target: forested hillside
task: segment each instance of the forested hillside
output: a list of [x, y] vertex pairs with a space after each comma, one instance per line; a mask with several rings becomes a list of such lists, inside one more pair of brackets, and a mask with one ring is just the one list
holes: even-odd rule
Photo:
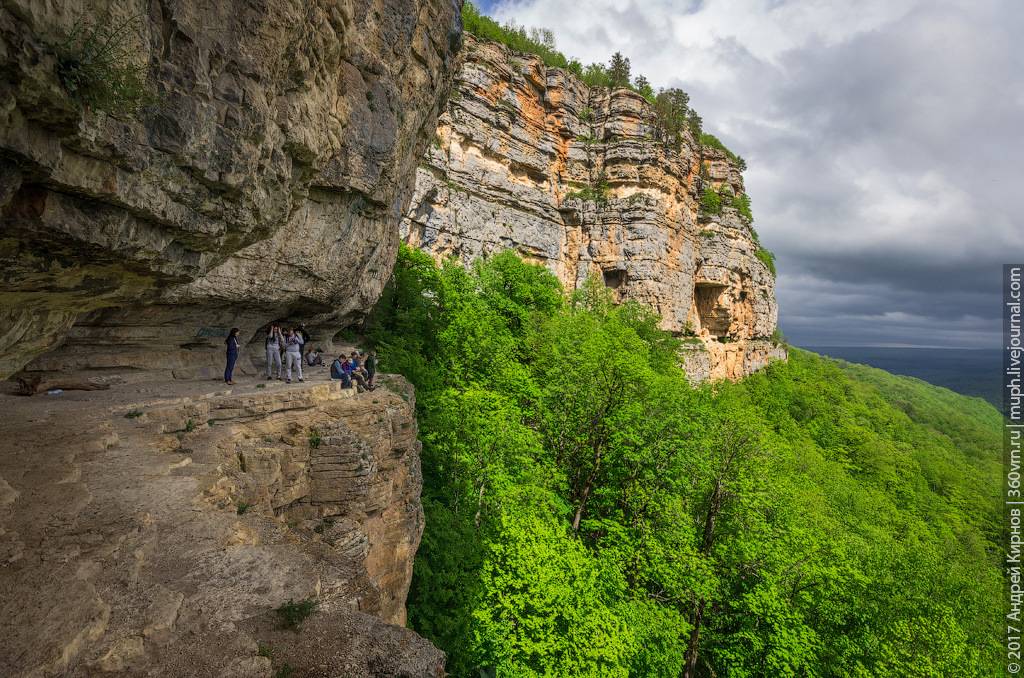
[[614, 305], [603, 285], [589, 285], [567, 298], [552, 275], [505, 252], [468, 270], [454, 264], [438, 267], [422, 252], [403, 248], [391, 283], [367, 325], [389, 371], [403, 373], [416, 384], [422, 439], [426, 527], [409, 602], [410, 624], [449, 654], [448, 671], [455, 676], [976, 676], [997, 674], [1000, 577], [998, 553], [999, 415], [990, 406], [917, 381], [792, 350], [789, 364], [777, 363], [741, 382], [691, 388], [677, 364], [676, 339], [657, 329], [658, 318], [637, 304]]

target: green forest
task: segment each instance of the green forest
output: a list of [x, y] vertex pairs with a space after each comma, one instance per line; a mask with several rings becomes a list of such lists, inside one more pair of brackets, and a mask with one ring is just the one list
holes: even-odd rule
[[426, 525], [408, 604], [410, 625], [448, 654], [447, 670], [454, 676], [987, 676], [999, 673], [999, 483], [1000, 415], [990, 405], [918, 381], [792, 349], [790, 358], [740, 382], [691, 387], [677, 363], [677, 345], [651, 310], [633, 303], [614, 305], [604, 287], [594, 282], [567, 296], [551, 274], [508, 251], [466, 269], [454, 262], [439, 266], [420, 251], [402, 248], [392, 280], [366, 325], [367, 335], [381, 351], [384, 371], [404, 374], [415, 384], [421, 437]]

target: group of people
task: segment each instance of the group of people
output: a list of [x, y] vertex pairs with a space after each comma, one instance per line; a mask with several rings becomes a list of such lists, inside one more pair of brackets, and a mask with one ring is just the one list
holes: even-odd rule
[[359, 351], [353, 351], [350, 356], [340, 355], [334, 360], [331, 366], [331, 378], [341, 380], [343, 388], [351, 388], [354, 384], [359, 391], [368, 390], [373, 390], [375, 386], [374, 382], [376, 370], [376, 354], [372, 350], [369, 354]]
[[[294, 327], [284, 330], [278, 324], [272, 324], [269, 329], [265, 340], [266, 358], [266, 379], [282, 379], [282, 356], [284, 356], [285, 374], [285, 383], [291, 383], [293, 370], [297, 371], [298, 382], [304, 381], [302, 372], [303, 352], [303, 347], [310, 337], [303, 327]], [[271, 375], [276, 365], [276, 377]]]
[[[287, 383], [291, 383], [294, 370], [299, 382], [303, 382], [303, 361], [308, 367], [325, 366], [321, 348], [308, 348], [303, 355], [303, 348], [309, 341], [309, 335], [302, 325], [286, 329], [277, 324], [272, 324], [268, 329], [265, 342], [267, 380], [284, 378]], [[331, 378], [341, 380], [344, 388], [351, 388], [354, 383], [359, 390], [373, 390], [377, 359], [375, 352], [366, 353], [354, 350], [350, 356], [340, 355], [331, 364]], [[226, 340], [227, 351], [224, 382], [233, 386], [233, 372], [239, 353], [239, 328], [232, 328]]]

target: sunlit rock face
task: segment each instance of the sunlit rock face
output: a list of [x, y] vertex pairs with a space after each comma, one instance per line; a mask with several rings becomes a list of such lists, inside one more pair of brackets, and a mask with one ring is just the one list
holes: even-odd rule
[[[699, 200], [702, 183], [741, 194], [744, 189], [740, 171], [720, 150], [698, 144], [687, 131], [681, 144], [669, 145], [653, 139], [654, 115], [644, 98], [626, 89], [589, 88], [567, 71], [545, 67], [538, 58], [466, 36], [461, 66], [446, 111], [441, 115], [435, 137], [417, 172], [415, 195], [401, 229], [404, 240], [441, 258], [454, 256], [465, 262], [512, 247], [528, 260], [545, 264], [570, 291], [592, 276], [604, 282], [620, 300], [632, 299], [651, 306], [663, 317], [663, 328], [688, 337], [683, 363], [693, 380], [739, 378], [785, 356], [785, 350], [771, 341], [777, 320], [773, 275], [755, 255], [758, 247], [751, 229], [730, 206], [717, 215], [700, 215]], [[603, 183], [607, 188], [604, 200], [591, 199]]]
[[[450, 83], [460, 39], [458, 8], [453, 0], [281, 0], [270, 5], [252, 0], [149, 2], [138, 0], [41, 2], [13, 0], [0, 7], [0, 215], [0, 376], [6, 376], [63, 343], [32, 368], [202, 367], [219, 359], [225, 329], [238, 325], [245, 340], [271, 319], [299, 317], [326, 338], [372, 306], [390, 272], [399, 243], [397, 226], [412, 193], [416, 165], [433, 136], [437, 115]], [[58, 52], [78, 26], [87, 29], [101, 22], [126, 26], [126, 50], [148, 68], [154, 101], [136, 114], [111, 115], [79, 105], [58, 77]]]

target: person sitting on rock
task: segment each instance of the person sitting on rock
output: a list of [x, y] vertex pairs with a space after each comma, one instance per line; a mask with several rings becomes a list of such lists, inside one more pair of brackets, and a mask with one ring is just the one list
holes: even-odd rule
[[340, 355], [332, 362], [330, 374], [330, 378], [341, 380], [343, 388], [351, 388], [352, 382], [349, 374], [344, 371], [343, 366], [343, 361], [347, 360], [344, 355]]
[[303, 381], [302, 366], [302, 351], [303, 341], [302, 337], [294, 327], [288, 331], [285, 341], [286, 373], [286, 383], [291, 383], [293, 367], [297, 368], [298, 379], [299, 383]]
[[[284, 344], [284, 338], [280, 328], [277, 324], [272, 324], [269, 329], [265, 342], [266, 356], [267, 363], [266, 374], [267, 381], [273, 378], [281, 379], [283, 371], [281, 353], [281, 349]], [[271, 376], [275, 365], [276, 367], [276, 377]]]
[[307, 351], [305, 358], [307, 366], [323, 366], [324, 364], [322, 356], [322, 351], [319, 347], [315, 349], [311, 348]]
[[348, 375], [352, 382], [355, 382], [360, 392], [366, 389], [367, 386], [365, 378], [357, 371], [357, 362], [350, 357], [343, 362], [342, 367], [343, 371]]

